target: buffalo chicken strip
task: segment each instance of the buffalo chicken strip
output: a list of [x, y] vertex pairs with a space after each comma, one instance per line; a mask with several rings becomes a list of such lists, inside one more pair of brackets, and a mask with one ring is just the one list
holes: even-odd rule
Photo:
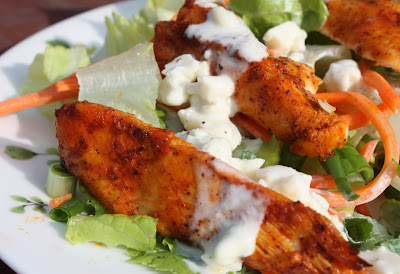
[[[235, 90], [234, 98], [238, 107], [239, 111], [250, 117], [270, 134], [274, 134], [281, 140], [291, 143], [291, 151], [297, 154], [311, 156], [329, 156], [332, 150], [337, 147], [342, 147], [346, 142], [348, 127], [347, 123], [339, 118], [336, 114], [329, 114], [323, 109], [315, 98], [308, 90], [316, 90], [320, 81], [314, 74], [314, 70], [309, 66], [295, 62], [287, 58], [281, 57], [276, 58], [269, 56], [258, 62], [246, 63], [247, 68], [236, 75]], [[200, 24], [207, 20], [209, 9], [198, 5], [193, 1], [188, 0], [179, 12], [176, 21], [158, 22], [155, 29], [154, 46], [155, 55], [161, 71], [168, 62], [183, 54], [190, 54], [200, 61], [206, 60], [205, 55], [209, 54], [211, 49], [214, 58], [208, 58], [210, 65], [210, 70], [213, 75], [220, 75], [226, 73], [230, 75], [238, 73], [229, 68], [220, 65], [220, 57], [230, 53], [230, 49], [216, 42], [201, 42], [195, 38], [188, 38], [185, 33], [189, 26]], [[235, 52], [231, 57], [235, 60], [244, 61], [239, 52]]]
[[[173, 237], [190, 244], [201, 246], [203, 241], [211, 238], [234, 219], [242, 218], [248, 209], [256, 206], [259, 210], [261, 227], [258, 234], [254, 253], [243, 260], [246, 264], [263, 272], [323, 273], [361, 271], [367, 264], [357, 256], [358, 251], [345, 241], [337, 229], [326, 218], [298, 202], [293, 202], [280, 194], [256, 184], [236, 170], [208, 154], [197, 150], [194, 146], [175, 136], [172, 131], [156, 128], [139, 120], [133, 115], [100, 105], [86, 102], [68, 103], [56, 112], [56, 133], [59, 143], [59, 149], [63, 166], [80, 181], [83, 185], [110, 213], [130, 215], [148, 215], [159, 219], [157, 230], [161, 235]], [[232, 188], [241, 190], [234, 198], [240, 201], [242, 195], [247, 196], [246, 203], [240, 203], [240, 207], [223, 213], [224, 217], [219, 224], [215, 213], [225, 200]]]
[[320, 30], [324, 34], [354, 50], [357, 54], [365, 58], [376, 61], [377, 65], [385, 66], [400, 71], [400, 3], [393, 0], [375, 0], [371, 1], [363, 0], [331, 0], [325, 2], [330, 12], [327, 20]]

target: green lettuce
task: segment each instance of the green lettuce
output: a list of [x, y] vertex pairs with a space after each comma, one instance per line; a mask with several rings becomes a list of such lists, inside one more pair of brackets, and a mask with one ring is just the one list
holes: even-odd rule
[[303, 29], [308, 32], [319, 29], [321, 25], [326, 19], [328, 15], [328, 10], [323, 0], [287, 0], [275, 1], [255, 0], [251, 1], [245, 0], [233, 0], [228, 4], [230, 9], [241, 16], [256, 36], [260, 41], [267, 30], [286, 21], [294, 21]]
[[83, 197], [86, 201], [86, 212], [90, 215], [94, 215], [96, 216], [108, 213], [107, 211], [100, 203], [97, 199], [90, 195], [88, 191], [84, 188], [82, 184], [79, 184], [79, 190]]
[[133, 15], [131, 20], [124, 17], [113, 12], [112, 16], [113, 22], [110, 18], [106, 17], [105, 21], [107, 29], [107, 32], [103, 48], [97, 53], [94, 59], [97, 61], [103, 59], [107, 57], [116, 55], [121, 53], [131, 48], [140, 43], [148, 41], [154, 36], [154, 26], [150, 24], [142, 17], [138, 15]]
[[141, 264], [159, 271], [167, 271], [171, 273], [181, 274], [190, 274], [194, 273], [189, 268], [185, 262], [183, 261], [184, 257], [176, 253], [175, 240], [169, 237], [164, 237], [158, 234], [157, 236], [156, 250], [152, 251], [139, 251], [131, 249], [128, 250], [128, 254], [131, 258], [128, 262]]
[[113, 56], [95, 63], [90, 66], [79, 69], [76, 74], [80, 85], [79, 100], [83, 100], [104, 105], [126, 112], [135, 114], [137, 118], [156, 127], [162, 127], [156, 109], [156, 101], [158, 94], [158, 87], [161, 76], [153, 51], [153, 47], [152, 43], [148, 42], [139, 45], [119, 55]]
[[154, 29], [155, 25], [158, 21], [169, 20], [177, 12], [184, 2], [183, 0], [149, 0], [140, 12], [140, 15], [132, 15], [131, 20], [115, 13], [112, 14], [112, 18], [106, 17], [105, 21], [107, 29], [107, 32], [104, 44], [101, 50], [95, 57], [95, 61], [111, 56], [119, 54], [137, 45], [137, 44], [149, 41], [154, 37]]
[[141, 11], [140, 14], [148, 23], [155, 25], [159, 21], [167, 21], [171, 19], [177, 11], [181, 8], [185, 1], [183, 0], [148, 0], [146, 4]]
[[265, 161], [262, 167], [265, 167], [278, 164], [280, 158], [279, 154], [280, 148], [279, 142], [274, 135], [271, 140], [263, 142], [261, 139], [243, 139], [241, 144], [231, 153], [234, 158], [246, 159], [251, 160], [251, 159], [260, 158], [265, 160]]
[[155, 270], [160, 271], [167, 271], [171, 273], [180, 274], [191, 274], [193, 273], [187, 265], [182, 259], [182, 257], [169, 251], [163, 251], [163, 250], [152, 252], [145, 252], [129, 249], [127, 254], [132, 258], [128, 262], [141, 264], [149, 267]]
[[[74, 73], [79, 67], [83, 67], [90, 64], [90, 60], [85, 46], [80, 45], [69, 48], [58, 45], [51, 47], [47, 47], [44, 54], [37, 54], [35, 57], [33, 62], [30, 66], [28, 75], [23, 84], [19, 89], [20, 93], [24, 95], [39, 91], [64, 78]], [[39, 107], [39, 110], [47, 117], [54, 119], [54, 110], [62, 106], [63, 102], [56, 102]]]
[[140, 251], [154, 250], [156, 243], [156, 227], [158, 219], [147, 216], [141, 216], [137, 215], [133, 216], [129, 216], [117, 214], [112, 215], [108, 214], [104, 214], [99, 216], [74, 216], [68, 219], [66, 237], [72, 244], [79, 244], [91, 241], [100, 242], [110, 247], [120, 245]]

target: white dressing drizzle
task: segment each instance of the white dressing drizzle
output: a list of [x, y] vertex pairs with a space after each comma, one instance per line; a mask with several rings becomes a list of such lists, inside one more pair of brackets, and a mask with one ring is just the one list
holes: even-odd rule
[[215, 272], [238, 271], [242, 268], [242, 263], [241, 259], [250, 255], [254, 252], [256, 240], [265, 212], [268, 201], [263, 200], [255, 197], [257, 190], [249, 189], [243, 185], [237, 185], [231, 184], [227, 181], [217, 177], [215, 173], [214, 169], [231, 176], [241, 178], [246, 181], [250, 181], [236, 170], [218, 159], [211, 161], [211, 166], [200, 163], [194, 168], [198, 187], [197, 196], [196, 210], [191, 223], [191, 229], [193, 233], [191, 240], [203, 248], [204, 252], [202, 259], [206, 262], [208, 272]]
[[[186, 36], [189, 38], [195, 38], [202, 42], [215, 42], [220, 44], [225, 47], [230, 56], [234, 56], [236, 53], [246, 61], [249, 62], [259, 62], [264, 58], [268, 57], [267, 48], [258, 40], [247, 26], [243, 20], [230, 11], [229, 11], [222, 7], [216, 5], [208, 12], [206, 21], [200, 24], [194, 24], [189, 26], [186, 31]], [[196, 2], [197, 5], [202, 5], [201, 2]]]

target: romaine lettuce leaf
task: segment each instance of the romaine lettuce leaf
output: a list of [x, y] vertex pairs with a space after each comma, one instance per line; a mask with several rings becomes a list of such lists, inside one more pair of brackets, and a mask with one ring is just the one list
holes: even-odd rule
[[243, 139], [241, 144], [232, 152], [232, 157], [236, 158], [245, 159], [252, 160], [250, 159], [260, 158], [265, 160], [265, 161], [262, 167], [265, 167], [278, 164], [280, 158], [279, 154], [280, 148], [279, 142], [274, 135], [271, 140], [263, 142], [261, 139]]
[[141, 11], [140, 14], [147, 22], [151, 24], [155, 24], [159, 21], [167, 21], [171, 19], [177, 11], [181, 8], [185, 1], [183, 0], [148, 0], [146, 4]]
[[158, 87], [161, 76], [159, 69], [154, 56], [152, 43], [148, 42], [139, 45], [119, 55], [110, 57], [95, 63], [90, 66], [79, 69], [76, 74], [79, 82], [80, 89], [79, 96], [79, 100], [84, 100], [108, 106], [126, 112], [135, 114], [137, 118], [156, 127], [161, 127], [160, 121], [156, 111], [156, 101], [158, 94]]
[[308, 32], [313, 30], [317, 30], [326, 19], [328, 14], [328, 10], [323, 0], [287, 0], [275, 1], [255, 0], [251, 1], [245, 0], [232, 0], [228, 5], [234, 12], [242, 16], [244, 20], [256, 36], [261, 40], [266, 31], [270, 28], [280, 24], [286, 21], [294, 21], [303, 29]]
[[110, 18], [106, 17], [105, 21], [107, 28], [107, 32], [105, 40], [104, 45], [100, 51], [94, 58], [95, 62], [96, 61], [112, 56], [116, 55], [128, 50], [138, 44], [149, 41], [154, 35], [154, 26], [150, 24], [142, 17], [138, 15], [133, 15], [131, 20], [124, 17], [113, 12], [112, 16], [113, 22]]
[[[19, 90], [21, 94], [28, 94], [39, 91], [68, 76], [75, 72], [80, 67], [88, 66], [90, 62], [86, 47], [81, 45], [68, 48], [59, 45], [52, 47], [47, 47], [44, 54], [37, 54], [35, 57], [33, 62], [30, 66], [28, 75], [23, 84]], [[66, 102], [57, 102], [39, 107], [39, 110], [47, 117], [54, 119], [54, 110]]]
[[176, 253], [175, 242], [173, 238], [161, 236], [158, 233], [156, 237], [157, 241], [156, 246], [156, 251], [151, 251], [143, 252], [131, 249], [128, 250], [128, 254], [131, 258], [129, 262], [141, 264], [160, 271], [167, 271], [171, 273], [178, 273], [187, 274], [193, 273], [182, 259], [186, 258]]
[[398, 201], [394, 199], [389, 199], [382, 203], [380, 207], [381, 210], [382, 220], [387, 226], [394, 234], [399, 235], [400, 233], [400, 201]]
[[117, 214], [112, 215], [108, 214], [104, 214], [99, 216], [81, 216], [83, 215], [74, 216], [68, 219], [66, 237], [72, 244], [79, 244], [91, 241], [100, 242], [110, 247], [120, 245], [140, 251], [154, 250], [156, 242], [156, 227], [158, 219], [147, 216], [141, 216], [137, 215], [133, 216], [129, 216]]
[[159, 271], [167, 271], [171, 273], [180, 274], [194, 274], [180, 256], [175, 254], [168, 251], [143, 252], [131, 249], [128, 249], [128, 255], [132, 258], [128, 262], [136, 263], [144, 265]]

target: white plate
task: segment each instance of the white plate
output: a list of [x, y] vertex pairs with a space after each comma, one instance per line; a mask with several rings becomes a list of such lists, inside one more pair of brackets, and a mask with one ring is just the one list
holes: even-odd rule
[[[73, 246], [64, 237], [66, 225], [52, 221], [47, 215], [33, 210], [27, 206], [25, 214], [18, 214], [10, 212], [10, 208], [23, 204], [12, 199], [10, 195], [19, 195], [29, 198], [35, 195], [46, 202], [50, 200], [44, 192], [44, 186], [48, 171], [47, 160], [57, 158], [53, 156], [39, 156], [24, 161], [11, 159], [3, 152], [6, 145], [16, 145], [28, 148], [39, 153], [51, 147], [57, 147], [54, 124], [43, 116], [35, 109], [29, 109], [16, 114], [0, 117], [0, 171], [1, 177], [0, 188], [0, 258], [18, 273], [69, 273], [150, 273], [143, 267], [124, 262], [128, 259], [123, 250], [118, 248], [109, 248], [88, 244]], [[61, 38], [73, 44], [82, 43], [101, 48], [106, 31], [104, 20], [105, 16], [110, 16], [113, 11], [130, 18], [132, 14], [138, 12], [146, 0], [138, 0], [108, 5], [86, 12], [56, 24], [28, 38], [9, 50], [0, 57], [0, 84], [1, 88], [0, 101], [19, 95], [17, 89], [27, 75], [28, 67], [37, 53], [43, 52], [46, 46], [45, 41]]]

